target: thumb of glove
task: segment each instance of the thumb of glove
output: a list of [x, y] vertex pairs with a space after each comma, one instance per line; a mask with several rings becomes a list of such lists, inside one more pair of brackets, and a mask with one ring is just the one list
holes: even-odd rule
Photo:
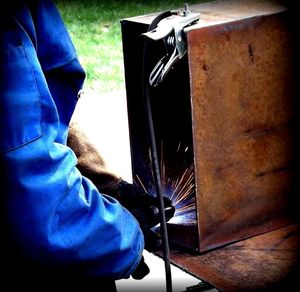
[[147, 275], [149, 274], [150, 270], [147, 264], [145, 263], [144, 259], [143, 255], [139, 264], [136, 269], [135, 269], [131, 275], [133, 279], [137, 280], [141, 280], [142, 279]]

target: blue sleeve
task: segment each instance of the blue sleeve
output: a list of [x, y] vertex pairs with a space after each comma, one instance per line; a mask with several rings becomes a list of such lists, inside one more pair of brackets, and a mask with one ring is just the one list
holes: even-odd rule
[[[26, 255], [35, 261], [66, 267], [79, 266], [88, 276], [111, 277], [115, 279], [127, 278], [139, 263], [144, 245], [143, 235], [135, 218], [115, 200], [98, 192], [95, 186], [76, 169], [77, 160], [72, 150], [65, 145], [66, 130], [69, 119], [76, 103], [76, 95], [82, 84], [84, 74], [58, 13], [50, 1], [32, 1], [42, 6], [36, 8], [34, 17], [31, 9], [23, 8], [16, 12], [16, 17], [8, 17], [6, 22], [1, 23], [0, 72], [0, 153], [1, 169], [5, 169], [5, 183], [3, 196], [6, 202], [9, 226], [12, 231], [14, 240], [19, 244]], [[47, 37], [49, 26], [60, 31], [60, 40]], [[52, 51], [53, 55], [46, 57]]]

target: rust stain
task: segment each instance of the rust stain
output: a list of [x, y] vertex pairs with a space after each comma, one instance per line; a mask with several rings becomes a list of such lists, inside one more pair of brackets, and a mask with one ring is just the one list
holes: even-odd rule
[[181, 250], [171, 249], [171, 258], [172, 262], [190, 273], [209, 282], [222, 291], [292, 291], [298, 284], [298, 279], [300, 272], [300, 224], [294, 224], [283, 228], [228, 245], [200, 255], [191, 254]]
[[288, 30], [284, 13], [277, 13], [272, 15], [258, 15], [252, 18], [240, 19], [192, 30], [188, 34], [189, 64], [191, 80], [191, 92], [197, 198], [199, 248], [200, 252], [210, 250], [226, 244], [282, 227], [290, 222], [288, 206], [291, 196], [292, 186], [295, 131], [293, 127], [293, 120], [295, 115], [293, 78], [290, 78], [293, 66], [291, 36]]

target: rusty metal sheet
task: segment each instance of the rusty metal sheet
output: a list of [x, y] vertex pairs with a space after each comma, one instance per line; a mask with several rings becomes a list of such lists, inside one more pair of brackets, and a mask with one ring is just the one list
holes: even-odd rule
[[184, 252], [180, 249], [171, 249], [171, 256], [172, 262], [176, 265], [199, 278], [207, 281], [222, 291], [293, 291], [299, 285], [300, 265], [300, 224], [294, 224], [245, 240], [211, 251], [201, 255], [197, 255]]
[[[266, 0], [219, 0], [191, 6], [191, 10], [201, 14], [200, 22], [186, 29], [188, 52], [173, 68], [161, 88], [156, 88], [152, 97], [152, 107], [157, 140], [164, 176], [162, 181], [189, 181], [197, 185], [186, 202], [191, 202], [193, 195], [196, 199], [196, 213], [190, 218], [170, 222], [169, 227], [170, 241], [195, 250], [201, 253], [236, 241], [279, 228], [290, 223], [290, 205], [294, 204], [290, 198], [294, 176], [294, 142], [295, 138], [294, 115], [293, 53], [292, 38], [288, 25], [287, 9], [276, 1]], [[130, 138], [132, 161], [133, 179], [138, 179], [149, 193], [153, 192], [151, 167], [143, 103], [142, 76], [142, 60], [143, 44], [140, 37], [156, 14], [129, 18], [122, 21], [122, 31]], [[153, 62], [161, 58], [161, 51], [155, 45], [151, 57]], [[194, 171], [192, 180], [181, 174], [191, 167]], [[182, 194], [181, 186], [167, 186], [165, 194], [175, 189]], [[177, 152], [178, 145], [189, 150], [182, 155]]]
[[294, 147], [295, 134], [293, 129], [294, 109], [293, 58], [291, 37], [287, 23], [287, 16], [284, 12], [266, 16], [262, 15], [192, 30], [188, 32], [188, 56], [190, 69], [193, 129], [198, 221], [200, 242], [199, 251], [205, 251], [235, 241], [278, 228], [288, 224], [289, 220], [286, 215], [292, 190]]

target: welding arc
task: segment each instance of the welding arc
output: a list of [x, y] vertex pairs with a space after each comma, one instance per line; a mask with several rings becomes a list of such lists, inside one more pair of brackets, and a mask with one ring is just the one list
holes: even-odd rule
[[[152, 158], [152, 165], [154, 176], [154, 182], [159, 203], [160, 215], [161, 215], [160, 222], [160, 228], [162, 233], [163, 249], [163, 256], [165, 265], [166, 285], [166, 292], [172, 292], [172, 280], [170, 260], [170, 255], [168, 239], [166, 219], [164, 211], [164, 205], [160, 172], [157, 152], [155, 134], [150, 97], [150, 86], [148, 82], [150, 73], [149, 58], [151, 53], [150, 51], [149, 44], [150, 40], [146, 39], [144, 40], [143, 61], [143, 91], [145, 102], [149, 134], [150, 142], [150, 146]], [[150, 31], [157, 27], [158, 23], [164, 18], [168, 17], [172, 15], [172, 11], [165, 11], [156, 16], [149, 26], [147, 31]]]

